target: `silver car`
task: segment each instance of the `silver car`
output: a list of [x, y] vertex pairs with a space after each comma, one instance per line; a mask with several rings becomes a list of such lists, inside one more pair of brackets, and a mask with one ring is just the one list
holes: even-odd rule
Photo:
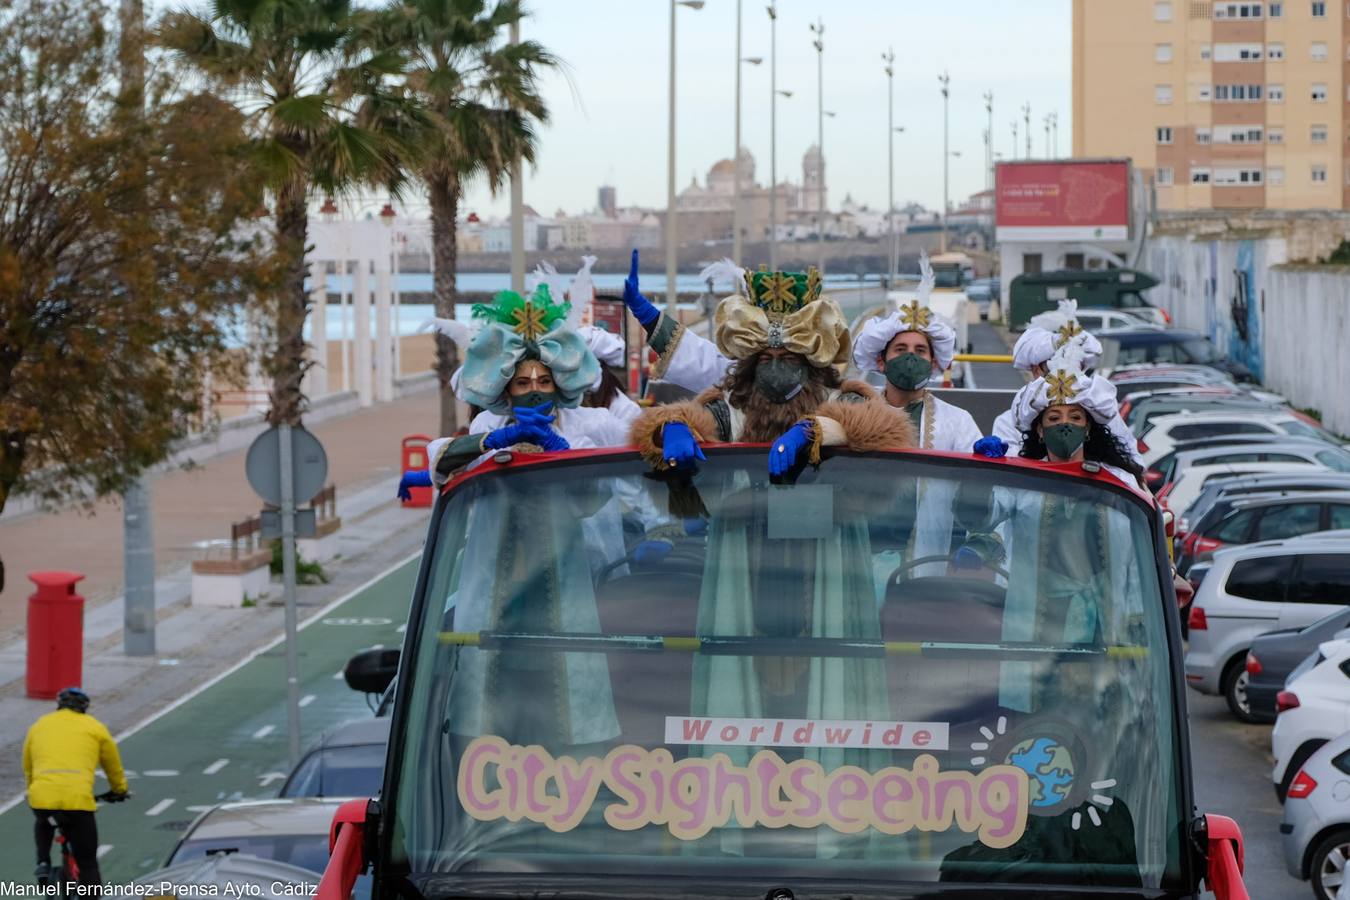
[[1295, 877], [1311, 881], [1315, 896], [1321, 900], [1334, 900], [1345, 883], [1345, 868], [1350, 852], [1350, 732], [1325, 744], [1306, 761], [1291, 783], [1280, 826], [1286, 869]]

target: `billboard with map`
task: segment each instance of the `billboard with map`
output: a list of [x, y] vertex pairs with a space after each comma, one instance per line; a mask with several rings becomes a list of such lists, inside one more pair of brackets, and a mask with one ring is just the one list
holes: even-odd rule
[[1130, 227], [1130, 163], [1126, 160], [1069, 160], [1048, 162], [1004, 162], [996, 166], [996, 227], [998, 241], [1128, 240]]

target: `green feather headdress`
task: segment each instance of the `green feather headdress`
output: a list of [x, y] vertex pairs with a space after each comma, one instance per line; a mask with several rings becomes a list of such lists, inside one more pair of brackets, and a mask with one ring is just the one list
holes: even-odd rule
[[536, 342], [538, 338], [566, 320], [571, 308], [567, 302], [554, 302], [547, 285], [540, 283], [530, 297], [526, 298], [512, 291], [500, 291], [489, 304], [475, 304], [472, 308], [472, 317], [506, 326], [528, 342]]

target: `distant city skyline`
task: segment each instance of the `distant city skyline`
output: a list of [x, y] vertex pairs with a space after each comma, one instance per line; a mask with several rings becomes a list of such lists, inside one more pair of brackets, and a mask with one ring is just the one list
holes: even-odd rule
[[[912, 0], [778, 0], [778, 87], [794, 94], [778, 100], [778, 180], [800, 182], [802, 154], [817, 140], [816, 58], [807, 24], [824, 19], [825, 108], [837, 114], [825, 120], [825, 159], [829, 204], [836, 209], [847, 194], [860, 204], [884, 208], [886, 195], [886, 80], [880, 55], [889, 45], [895, 48], [895, 123], [906, 130], [896, 136], [895, 193], [897, 204], [913, 200], [935, 210], [942, 206], [942, 101], [937, 76], [945, 69], [951, 76], [950, 148], [961, 155], [952, 160], [950, 197], [954, 206], [985, 187], [985, 91], [994, 92], [994, 149], [1007, 157], [1013, 153], [1012, 121], [1018, 120], [1018, 156], [1025, 155], [1026, 138], [1021, 106], [1031, 104], [1032, 156], [1045, 156], [1044, 115], [1058, 113], [1060, 155], [1071, 152], [1071, 0], [958, 0], [940, 5]], [[600, 185], [615, 187], [619, 207], [665, 208], [669, 11], [666, 3], [607, 0], [535, 0], [522, 35], [540, 41], [566, 62], [566, 75], [551, 75], [544, 84], [552, 121], [541, 129], [538, 164], [525, 172], [525, 201], [545, 215], [595, 209]], [[678, 9], [677, 186], [683, 190], [695, 176], [701, 183], [714, 162], [733, 156], [735, 0], [708, 0], [703, 10]], [[759, 181], [769, 183], [769, 25], [763, 2], [744, 2], [742, 55], [764, 57], [763, 65], [743, 67], [742, 143], [757, 159]], [[505, 215], [509, 205], [506, 191], [493, 198], [481, 182], [468, 185], [462, 210], [485, 217]]]

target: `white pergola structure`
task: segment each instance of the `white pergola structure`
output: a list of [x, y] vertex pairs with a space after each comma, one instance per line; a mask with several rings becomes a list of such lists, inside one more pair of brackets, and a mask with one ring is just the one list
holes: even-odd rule
[[[339, 391], [355, 391], [361, 407], [393, 400], [399, 372], [397, 270], [397, 255], [408, 241], [418, 239], [426, 229], [420, 224], [398, 219], [387, 204], [378, 216], [337, 219], [311, 217], [308, 230], [312, 247], [308, 255], [311, 293], [310, 341], [313, 364], [306, 376], [306, 394], [314, 399]], [[333, 371], [328, 370], [329, 268], [337, 274], [333, 286], [342, 294], [337, 308], [341, 324], [342, 353]]]

